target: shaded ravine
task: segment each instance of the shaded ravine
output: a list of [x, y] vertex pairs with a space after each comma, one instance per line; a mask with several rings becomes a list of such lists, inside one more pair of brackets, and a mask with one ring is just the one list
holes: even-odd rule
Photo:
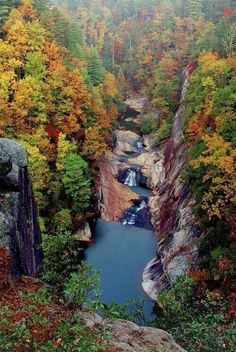
[[148, 189], [147, 178], [142, 173], [142, 168], [134, 162], [140, 157], [145, 151], [141, 138], [132, 131], [122, 130], [118, 130], [116, 133], [117, 144], [115, 149], [107, 156], [97, 163], [97, 168], [98, 176], [96, 188], [98, 192], [99, 206], [101, 217], [96, 224], [93, 244], [86, 250], [85, 254], [86, 260], [101, 272], [101, 282], [99, 286], [102, 292], [101, 298], [104, 303], [109, 304], [114, 301], [118, 303], [126, 303], [130, 300], [145, 300], [143, 311], [146, 319], [151, 319], [155, 302], [151, 300], [142, 288], [142, 274], [146, 264], [154, 256], [156, 249], [156, 238], [151, 223], [151, 217], [148, 204], [148, 197], [153, 193]]
[[[153, 254], [142, 274], [142, 288], [155, 301], [159, 292], [169, 287], [179, 275], [187, 275], [197, 259], [197, 238], [201, 233], [197, 225], [192, 209], [192, 199], [190, 191], [183, 183], [181, 178], [187, 162], [187, 149], [184, 143], [182, 124], [185, 109], [184, 102], [190, 74], [190, 69], [188, 65], [184, 70], [182, 76], [182, 85], [179, 109], [174, 118], [170, 137], [165, 145], [157, 150], [152, 147], [152, 136], [145, 136], [141, 139], [145, 149], [136, 143], [142, 138], [132, 131], [122, 130], [116, 131], [117, 145], [111, 153], [97, 163], [98, 177], [96, 183], [96, 188], [98, 195], [101, 218], [107, 221], [121, 221], [125, 224], [140, 226], [136, 221], [137, 209], [141, 213], [148, 209], [142, 220], [142, 224], [151, 223], [156, 233], [157, 242], [154, 246]], [[141, 178], [144, 186], [153, 190], [152, 194], [146, 197], [133, 191], [137, 184]], [[123, 231], [127, 232], [130, 226], [128, 225]], [[158, 252], [154, 251], [157, 246]], [[145, 206], [142, 201], [146, 202]]]

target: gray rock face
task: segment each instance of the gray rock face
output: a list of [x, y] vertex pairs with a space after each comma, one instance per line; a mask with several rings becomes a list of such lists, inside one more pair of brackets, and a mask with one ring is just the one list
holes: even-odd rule
[[2, 148], [0, 145], [0, 177], [4, 177], [6, 175], [11, 171], [12, 165], [10, 157]]
[[0, 148], [9, 156], [12, 163], [17, 165], [19, 167], [27, 167], [28, 163], [27, 153], [24, 147], [18, 143], [12, 140], [5, 138], [0, 138]]
[[127, 352], [125, 351], [132, 352], [187, 352], [176, 343], [171, 335], [164, 331], [159, 329], [138, 326], [132, 322], [119, 319], [113, 321], [109, 320], [104, 320], [99, 316], [95, 314], [89, 313], [80, 312], [82, 317], [83, 321], [87, 327], [92, 328], [98, 325], [104, 325], [111, 331], [112, 335], [107, 351], [116, 352]]
[[198, 255], [197, 250], [197, 237], [201, 232], [196, 223], [196, 220], [192, 211], [192, 200], [190, 190], [186, 188], [181, 179], [184, 170], [187, 163], [187, 151], [183, 141], [183, 136], [182, 121], [185, 109], [184, 102], [186, 92], [189, 80], [189, 72], [188, 67], [183, 71], [182, 80], [182, 92], [180, 100], [180, 106], [174, 118], [173, 124], [170, 137], [162, 152], [162, 161], [159, 161], [160, 167], [160, 179], [156, 186], [155, 194], [150, 203], [153, 219], [153, 224], [157, 233], [159, 257], [152, 260], [145, 269], [143, 277], [143, 286], [145, 290], [151, 297], [155, 298], [161, 290], [166, 288], [174, 282], [177, 276], [187, 276], [189, 270], [193, 267]]
[[17, 278], [21, 275], [36, 276], [38, 272], [42, 257], [40, 246], [41, 242], [40, 228], [38, 223], [37, 210], [28, 175], [27, 166], [27, 153], [24, 147], [14, 141], [0, 137], [0, 245], [8, 248], [10, 256], [10, 272], [13, 279]]

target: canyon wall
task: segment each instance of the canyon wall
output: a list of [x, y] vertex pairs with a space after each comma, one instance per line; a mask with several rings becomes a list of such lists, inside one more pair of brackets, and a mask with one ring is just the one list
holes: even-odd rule
[[182, 124], [185, 109], [184, 102], [190, 74], [190, 68], [186, 67], [182, 75], [182, 88], [179, 108], [174, 118], [173, 124], [170, 137], [164, 148], [160, 153], [161, 164], [163, 169], [161, 173], [164, 176], [158, 182], [154, 191], [155, 195], [151, 200], [150, 208], [152, 213], [153, 225], [157, 233], [158, 245], [158, 256], [152, 260], [146, 268], [143, 275], [143, 286], [145, 290], [151, 297], [156, 298], [157, 292], [172, 284], [177, 276], [182, 275], [186, 275], [197, 259], [197, 248], [196, 241], [201, 232], [196, 222], [192, 209], [193, 202], [190, 191], [184, 184], [182, 180], [182, 175], [187, 163], [187, 150], [185, 145]]
[[[144, 147], [142, 151], [137, 149], [137, 142], [141, 137], [133, 132], [122, 129], [116, 131], [116, 148], [97, 163], [96, 169], [98, 174], [96, 186], [100, 214], [102, 219], [109, 221], [120, 221], [125, 210], [129, 208], [140, 197], [129, 188], [118, 181], [120, 173], [130, 167], [141, 171], [146, 180], [146, 186], [154, 192], [148, 199], [148, 204], [151, 214], [152, 225], [157, 235], [157, 255], [146, 267], [143, 274], [143, 289], [155, 300], [157, 293], [171, 285], [179, 275], [186, 275], [193, 266], [197, 258], [197, 238], [201, 233], [192, 210], [193, 202], [191, 192], [184, 184], [182, 180], [183, 173], [187, 163], [187, 149], [184, 142], [183, 123], [185, 108], [184, 104], [191, 68], [187, 66], [182, 73], [182, 87], [178, 110], [174, 118], [171, 133], [167, 142], [160, 148], [153, 147], [153, 135], [146, 135], [142, 138]], [[137, 106], [140, 112], [142, 103], [147, 104], [146, 99], [141, 99], [140, 104], [136, 97], [134, 101], [130, 98], [128, 102], [134, 107]]]
[[41, 237], [38, 219], [37, 209], [30, 182], [27, 167], [28, 162], [26, 150], [19, 144], [9, 139], [0, 138], [0, 262], [3, 256], [9, 256], [9, 267], [4, 269], [4, 274], [9, 277], [2, 280], [15, 280], [22, 275], [35, 277], [38, 273], [42, 259], [42, 252], [40, 248], [41, 241]]

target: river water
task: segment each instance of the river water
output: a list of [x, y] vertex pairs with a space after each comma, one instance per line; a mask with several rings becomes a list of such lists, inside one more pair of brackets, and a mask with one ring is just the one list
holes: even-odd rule
[[[142, 288], [142, 277], [143, 271], [148, 262], [155, 256], [156, 246], [156, 239], [155, 234], [151, 231], [132, 226], [114, 222], [108, 222], [98, 219], [96, 223], [94, 234], [94, 242], [85, 252], [85, 260], [96, 269], [100, 271], [100, 281], [99, 288], [101, 292], [101, 300], [106, 304], [110, 304], [114, 302], [121, 304], [125, 304], [131, 300], [145, 300], [143, 307], [143, 312], [146, 320], [152, 319], [155, 302], [149, 298]], [[151, 195], [151, 191], [138, 186], [130, 187], [139, 194], [147, 197]], [[123, 126], [125, 118], [130, 118], [130, 109], [123, 119]], [[131, 113], [132, 118], [138, 114]]]

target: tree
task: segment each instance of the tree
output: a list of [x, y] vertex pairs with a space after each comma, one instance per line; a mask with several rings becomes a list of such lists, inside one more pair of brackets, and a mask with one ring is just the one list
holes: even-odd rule
[[13, 9], [10, 14], [8, 19], [5, 23], [3, 28], [6, 32], [6, 40], [9, 44], [13, 46], [15, 51], [15, 58], [18, 59], [22, 59], [25, 55], [27, 53], [28, 47], [28, 39], [29, 39], [26, 27], [23, 18], [21, 14], [18, 10], [14, 9]]
[[202, 16], [203, 2], [202, 0], [187, 0], [187, 13], [189, 17], [193, 20], [197, 20], [195, 19]]
[[236, 205], [235, 185], [236, 183], [235, 171], [236, 151], [231, 146], [229, 142], [224, 141], [222, 137], [216, 134], [202, 137], [203, 142], [206, 144], [206, 148], [198, 158], [190, 162], [190, 164], [194, 169], [198, 169], [201, 167], [205, 167], [206, 171], [202, 179], [203, 182], [208, 182], [210, 185], [203, 195], [202, 208], [207, 211], [210, 218], [214, 217], [214, 216], [219, 218], [226, 217]]
[[73, 213], [76, 214], [76, 213], [80, 214], [87, 209], [90, 203], [91, 189], [90, 190], [91, 182], [88, 165], [82, 157], [76, 154], [72, 153], [66, 157], [64, 165], [64, 173], [62, 178], [62, 182], [64, 187], [65, 192], [72, 204], [71, 205]]
[[33, 188], [36, 199], [40, 208], [45, 206], [45, 198], [44, 193], [48, 188], [51, 176], [46, 157], [42, 154], [37, 146], [34, 146], [29, 143], [25, 141], [21, 140], [21, 143], [25, 146], [29, 156], [29, 170], [31, 178], [33, 184]]
[[234, 23], [230, 25], [230, 26], [227, 30], [225, 35], [224, 36], [223, 43], [224, 47], [227, 57], [232, 57], [233, 55], [234, 50], [236, 47], [236, 23]]
[[65, 162], [66, 158], [69, 154], [77, 152], [76, 151], [76, 145], [73, 143], [72, 143], [66, 139], [66, 135], [60, 132], [57, 145], [57, 152], [56, 165], [57, 171], [59, 171], [60, 172], [64, 170]]
[[12, 8], [17, 6], [19, 4], [19, 0], [0, 0], [0, 26], [2, 25], [7, 18]]
[[85, 141], [83, 145], [83, 155], [85, 155], [88, 159], [93, 161], [98, 159], [102, 156], [106, 154], [108, 150], [108, 146], [107, 145], [104, 141], [104, 137], [102, 133], [102, 128], [97, 124], [93, 126], [88, 128], [85, 132]]
[[96, 86], [103, 83], [104, 81], [104, 71], [101, 65], [101, 63], [95, 51], [93, 51], [88, 59], [88, 74], [92, 84]]
[[46, 74], [46, 56], [40, 51], [32, 52], [31, 50], [26, 56], [26, 61], [24, 71], [25, 69], [25, 75], [28, 76], [32, 76], [38, 80], [42, 81], [45, 78]]

